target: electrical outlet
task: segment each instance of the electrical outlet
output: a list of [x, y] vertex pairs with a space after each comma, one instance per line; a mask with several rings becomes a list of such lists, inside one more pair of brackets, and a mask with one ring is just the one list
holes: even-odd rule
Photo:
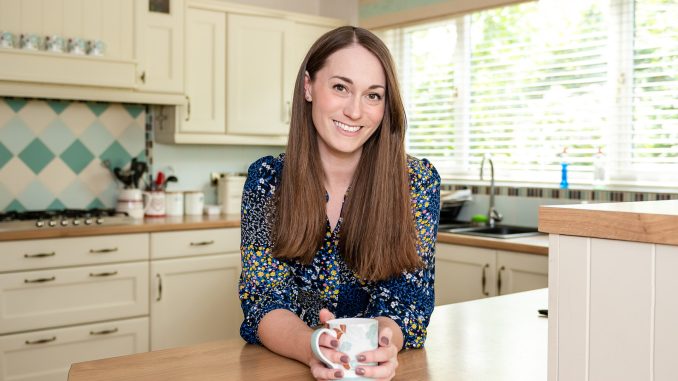
[[217, 172], [211, 172], [210, 175], [210, 182], [212, 186], [216, 186], [218, 185], [218, 181], [221, 176], [221, 174]]

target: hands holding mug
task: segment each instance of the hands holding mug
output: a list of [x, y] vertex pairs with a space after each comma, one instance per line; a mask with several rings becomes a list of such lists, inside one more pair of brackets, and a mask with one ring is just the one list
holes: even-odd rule
[[398, 365], [397, 356], [399, 350], [394, 344], [392, 339], [393, 333], [390, 327], [380, 326], [378, 320], [358, 318], [334, 319], [334, 315], [324, 308], [320, 313], [320, 321], [330, 327], [316, 330], [311, 337], [311, 348], [314, 355], [309, 364], [313, 376], [317, 379], [381, 380], [389, 380], [393, 378]]

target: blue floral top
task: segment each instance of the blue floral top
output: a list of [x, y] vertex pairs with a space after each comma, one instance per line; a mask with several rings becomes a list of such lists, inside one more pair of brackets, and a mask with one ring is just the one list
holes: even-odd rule
[[284, 154], [276, 158], [269, 156], [261, 158], [250, 166], [243, 194], [241, 217], [241, 250], [242, 270], [239, 286], [239, 294], [244, 317], [240, 332], [242, 337], [249, 343], [258, 343], [257, 327], [264, 314], [276, 309], [285, 309], [293, 312], [311, 327], [319, 324], [318, 315], [321, 308], [327, 308], [338, 317], [390, 317], [401, 327], [404, 338], [404, 347], [417, 348], [423, 346], [426, 336], [426, 330], [434, 305], [434, 253], [439, 217], [440, 176], [430, 161], [408, 158], [411, 194], [418, 235], [417, 251], [424, 264], [423, 268], [410, 272], [403, 272], [400, 276], [384, 281], [364, 281], [348, 268], [338, 248], [342, 219], [337, 224], [333, 231], [328, 221], [325, 239], [310, 265], [303, 265], [294, 260], [277, 259], [272, 256], [271, 222], [275, 208], [273, 197], [282, 173]]

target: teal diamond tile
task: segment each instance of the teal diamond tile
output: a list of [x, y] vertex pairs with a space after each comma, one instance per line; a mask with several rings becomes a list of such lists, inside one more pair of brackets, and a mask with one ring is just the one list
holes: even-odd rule
[[48, 100], [47, 103], [50, 108], [57, 114], [61, 114], [70, 104], [70, 102], [69, 101], [57, 100]]
[[37, 175], [55, 156], [47, 146], [38, 138], [36, 138], [17, 156]]
[[145, 109], [143, 105], [133, 104], [124, 104], [123, 106], [132, 117], [136, 119]]
[[44, 210], [55, 196], [40, 180], [33, 180], [21, 193], [17, 198], [28, 210]]
[[0, 140], [9, 150], [15, 154], [17, 154], [23, 150], [35, 137], [34, 133], [30, 129], [20, 117], [16, 116], [7, 122], [4, 126], [0, 126]]
[[106, 208], [106, 205], [103, 204], [102, 201], [97, 198], [95, 198], [87, 207], [87, 209], [100, 208]]
[[66, 208], [66, 206], [57, 198], [50, 203], [46, 209], [51, 210], [61, 210]]
[[86, 104], [89, 109], [98, 117], [99, 116], [109, 107], [109, 103], [103, 103], [87, 102]]
[[99, 120], [95, 120], [79, 137], [80, 141], [95, 155], [101, 154], [115, 139], [104, 125]]
[[76, 139], [60, 156], [64, 163], [70, 167], [76, 174], [81, 172], [84, 168], [88, 166], [94, 157], [94, 156], [80, 141]]
[[130, 161], [132, 157], [116, 140], [99, 156], [102, 161], [107, 160], [111, 163], [112, 168], [118, 167], [122, 168], [126, 166]]
[[75, 141], [75, 137], [70, 128], [66, 126], [64, 122], [59, 119], [55, 119], [50, 123], [40, 135], [41, 140], [49, 147], [51, 151], [57, 155], [61, 154], [61, 153]]
[[27, 100], [26, 99], [18, 98], [5, 98], [5, 103], [16, 112], [18, 112], [27, 104]]
[[12, 200], [12, 201], [5, 209], [5, 211], [16, 211], [20, 212], [22, 211], [26, 211], [26, 208], [17, 200]]
[[14, 156], [11, 151], [8, 150], [5, 146], [5, 145], [0, 142], [0, 169]]

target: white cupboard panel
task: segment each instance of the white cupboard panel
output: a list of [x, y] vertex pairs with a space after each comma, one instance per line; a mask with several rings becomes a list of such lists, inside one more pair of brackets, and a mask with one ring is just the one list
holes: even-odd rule
[[126, 234], [124, 235], [114, 235], [86, 237], [28, 240], [0, 242], [0, 273], [9, 271], [42, 269], [66, 266], [89, 265], [129, 261], [140, 261], [149, 259], [149, 234]]
[[10, 335], [0, 337], [0, 380], [7, 381], [66, 381], [71, 363], [132, 354], [149, 351], [148, 318], [137, 318], [133, 319], [105, 322], [68, 328], [55, 329]]
[[119, 318], [133, 317], [148, 314], [148, 262], [119, 264], [0, 274], [0, 333], [7, 333]]
[[652, 312], [653, 252], [651, 244], [598, 239], [591, 239], [590, 286], [590, 298], [589, 381], [628, 380], [649, 380], [652, 367], [651, 347], [652, 333]]
[[441, 244], [436, 244], [436, 251], [435, 305], [441, 305], [478, 299], [496, 295], [496, 255], [494, 250], [459, 245]]
[[239, 328], [243, 318], [239, 307], [238, 288], [238, 281], [240, 274], [240, 254], [226, 254], [221, 255], [152, 261], [151, 268], [154, 285], [152, 292], [151, 313], [151, 349], [154, 350], [200, 343], [209, 341], [239, 337]]
[[224, 253], [239, 253], [240, 241], [240, 228], [226, 228], [222, 229], [208, 229], [173, 232], [151, 233], [151, 259], [167, 258]]
[[654, 381], [673, 381], [678, 379], [678, 363], [676, 359], [676, 343], [678, 343], [678, 278], [676, 274], [678, 270], [678, 246], [656, 245], [655, 279], [656, 291], [655, 297], [654, 364]]
[[[558, 360], [558, 375], [560, 380], [585, 380], [586, 370], [584, 366], [588, 350], [587, 326], [588, 322], [588, 288], [589, 276], [588, 272], [589, 264], [589, 239], [585, 238], [560, 235], [558, 239], [558, 252], [567, 254], [553, 256], [558, 259], [557, 270], [549, 273], [558, 275], [557, 300], [557, 310], [559, 315], [569, 317], [557, 321], [557, 332], [559, 353]], [[555, 313], [549, 315], [550, 324], [555, 324]]]
[[497, 294], [500, 295], [538, 289], [548, 287], [548, 256], [536, 255], [506, 251], [497, 251]]

